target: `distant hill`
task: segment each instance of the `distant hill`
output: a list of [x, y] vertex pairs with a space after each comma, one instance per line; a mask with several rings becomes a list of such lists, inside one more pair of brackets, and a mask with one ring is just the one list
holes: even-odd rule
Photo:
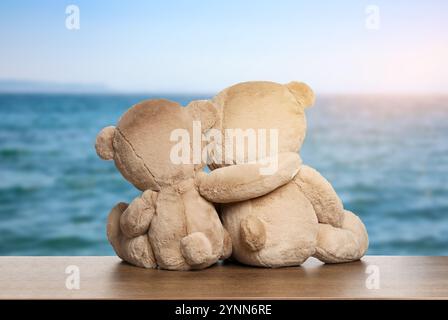
[[45, 82], [38, 81], [16, 80], [5, 80], [0, 79], [0, 93], [110, 93], [114, 91], [104, 85], [100, 84], [91, 84], [69, 83]]

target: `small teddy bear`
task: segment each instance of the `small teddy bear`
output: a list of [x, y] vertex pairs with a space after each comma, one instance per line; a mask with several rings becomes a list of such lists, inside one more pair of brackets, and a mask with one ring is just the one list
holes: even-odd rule
[[[302, 264], [308, 257], [313, 256], [326, 263], [346, 262], [360, 259], [365, 253], [368, 247], [368, 237], [364, 225], [356, 215], [343, 209], [342, 203], [330, 183], [314, 169], [302, 164], [298, 153], [304, 140], [306, 131], [305, 109], [314, 103], [314, 93], [305, 83], [291, 82], [285, 85], [271, 82], [245, 82], [226, 88], [211, 100], [218, 107], [219, 118], [214, 127], [225, 135], [224, 131], [230, 128], [275, 130], [278, 132], [277, 169], [273, 174], [262, 174], [261, 170], [269, 161], [250, 162], [246, 155], [238, 159], [234, 152], [230, 152], [230, 163], [227, 142], [216, 142], [209, 152], [212, 162], [210, 166], [213, 171], [209, 174], [201, 173], [199, 181], [199, 189], [201, 194], [210, 201], [221, 204], [221, 218], [232, 239], [233, 249], [232, 257], [242, 263], [255, 266], [274, 267], [293, 266]], [[256, 155], [260, 151], [257, 144]]]
[[117, 168], [125, 178], [143, 193], [129, 204], [119, 203], [111, 211], [108, 218], [107, 231], [108, 238], [118, 256], [123, 260], [134, 265], [147, 268], [159, 268], [171, 270], [188, 270], [205, 268], [230, 255], [232, 247], [229, 236], [223, 227], [213, 205], [202, 197], [198, 192], [196, 180], [198, 171], [202, 170], [203, 165], [179, 163], [174, 163], [170, 157], [174, 143], [169, 137], [174, 129], [184, 129], [191, 133], [193, 121], [200, 121], [203, 131], [213, 126], [216, 119], [216, 110], [211, 103], [205, 100], [190, 102], [186, 108], [172, 101], [160, 99], [143, 101], [130, 108], [121, 118], [116, 127], [110, 126], [101, 130], [97, 137], [95, 148], [100, 158], [114, 161]]

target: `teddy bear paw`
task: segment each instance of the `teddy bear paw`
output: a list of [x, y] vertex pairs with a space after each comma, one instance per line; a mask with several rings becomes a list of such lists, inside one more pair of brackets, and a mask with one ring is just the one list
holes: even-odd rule
[[212, 248], [211, 244], [209, 240], [204, 233], [200, 232], [195, 232], [182, 238], [181, 243], [181, 252], [187, 263], [191, 266], [200, 265], [206, 262], [212, 258]]

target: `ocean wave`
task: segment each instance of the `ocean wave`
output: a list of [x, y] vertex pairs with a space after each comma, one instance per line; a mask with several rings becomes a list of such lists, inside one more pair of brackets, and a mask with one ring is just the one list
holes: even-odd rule
[[0, 149], [0, 159], [16, 159], [21, 157], [25, 157], [29, 155], [30, 155], [31, 151], [26, 149], [14, 148], [3, 148], [5, 149]]
[[0, 175], [3, 179], [0, 179], [0, 192], [6, 192], [6, 191], [18, 193], [18, 194], [30, 192], [53, 186], [55, 182], [55, 178], [51, 176], [40, 173], [34, 172], [28, 172], [5, 170], [0, 171]]

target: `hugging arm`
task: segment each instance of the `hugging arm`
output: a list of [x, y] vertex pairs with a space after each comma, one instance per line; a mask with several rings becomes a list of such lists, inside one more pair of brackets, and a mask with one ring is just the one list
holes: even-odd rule
[[299, 170], [301, 164], [301, 160], [298, 154], [292, 153], [283, 153], [278, 156], [277, 168], [271, 172], [263, 172], [263, 168], [267, 168], [268, 164], [253, 163], [232, 165], [214, 170], [209, 174], [203, 173], [198, 175], [198, 188], [201, 195], [208, 200], [217, 203], [225, 203], [236, 202], [250, 199], [264, 195], [285, 184], [291, 181]]

